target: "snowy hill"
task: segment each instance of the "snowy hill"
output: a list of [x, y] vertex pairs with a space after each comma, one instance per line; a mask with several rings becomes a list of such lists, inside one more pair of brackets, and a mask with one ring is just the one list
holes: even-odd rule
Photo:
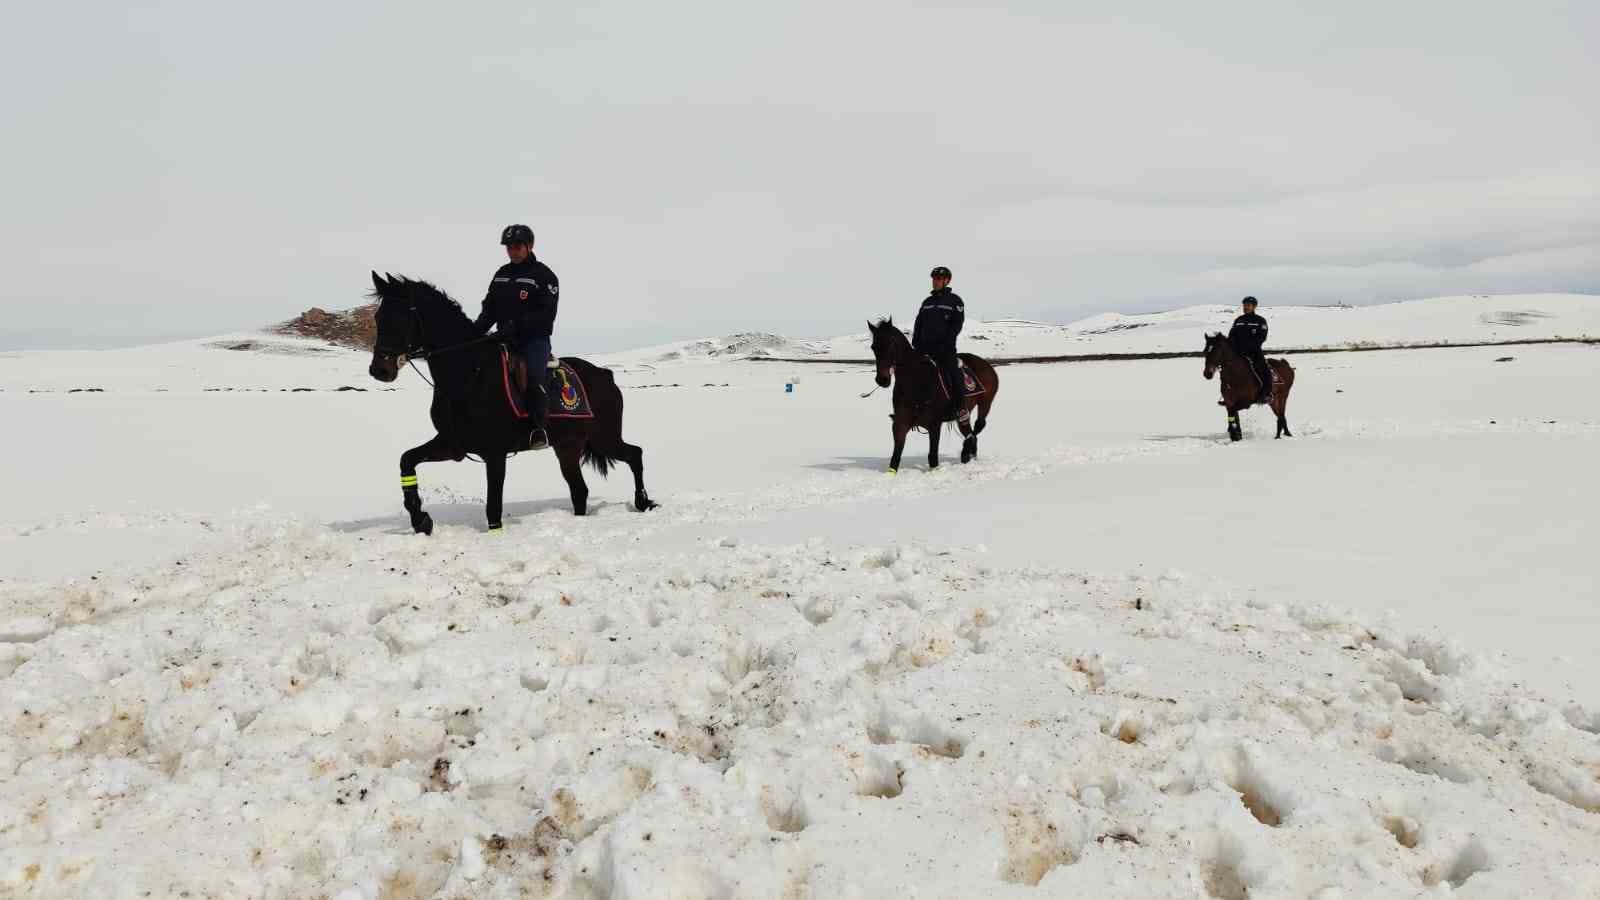
[[[1441, 342], [1458, 343], [1587, 336], [1600, 337], [1600, 296], [1576, 294], [1528, 294], [1444, 297], [1359, 307], [1264, 307], [1261, 311], [1271, 324], [1270, 348], [1316, 348]], [[1108, 353], [1193, 352], [1200, 350], [1205, 332], [1226, 331], [1238, 312], [1237, 307], [1216, 305], [1138, 315], [1107, 313], [1063, 325], [1016, 320], [971, 322], [963, 334], [963, 349], [995, 358]], [[865, 332], [828, 340], [829, 357], [860, 358], [871, 344]]]
[[799, 340], [769, 333], [749, 332], [680, 342], [596, 356], [607, 364], [624, 370], [665, 364], [747, 360], [759, 358], [800, 358], [825, 356], [830, 350], [828, 342]]

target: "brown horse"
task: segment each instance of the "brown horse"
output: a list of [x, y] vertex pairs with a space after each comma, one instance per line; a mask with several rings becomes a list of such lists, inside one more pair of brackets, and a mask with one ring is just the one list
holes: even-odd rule
[[[876, 367], [876, 382], [879, 387], [894, 386], [892, 424], [894, 447], [888, 471], [892, 474], [898, 472], [907, 434], [915, 427], [925, 428], [929, 436], [929, 469], [938, 468], [941, 425], [952, 420], [945, 417], [947, 405], [937, 367], [929, 356], [914, 350], [908, 338], [893, 323], [891, 318], [868, 324]], [[987, 361], [973, 354], [959, 354], [981, 387], [981, 393], [964, 397], [959, 416], [953, 420], [964, 437], [961, 458], [963, 465], [978, 456], [977, 436], [986, 428], [987, 417], [998, 392], [998, 378], [994, 369]], [[976, 407], [978, 414], [976, 423], [969, 426], [969, 414]], [[952, 386], [951, 390], [960, 390], [962, 386]]]
[[[1216, 333], [1206, 335], [1203, 376], [1208, 380], [1220, 371], [1221, 405], [1226, 408], [1228, 417], [1228, 434], [1233, 441], [1242, 440], [1242, 430], [1238, 417], [1239, 412], [1259, 402], [1259, 382], [1248, 359], [1236, 352], [1224, 334]], [[1294, 370], [1285, 359], [1268, 359], [1275, 375], [1270, 405], [1277, 419], [1277, 432], [1274, 438], [1292, 437], [1285, 415], [1287, 399], [1294, 382]]]

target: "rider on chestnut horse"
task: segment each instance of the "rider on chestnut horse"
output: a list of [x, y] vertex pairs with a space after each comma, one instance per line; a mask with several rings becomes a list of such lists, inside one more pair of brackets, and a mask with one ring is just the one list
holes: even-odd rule
[[1272, 398], [1272, 382], [1271, 369], [1264, 355], [1264, 345], [1268, 332], [1268, 322], [1256, 312], [1258, 302], [1254, 296], [1247, 296], [1242, 301], [1243, 313], [1234, 320], [1228, 338], [1235, 351], [1249, 362], [1252, 370], [1260, 385], [1257, 402], [1269, 402]]

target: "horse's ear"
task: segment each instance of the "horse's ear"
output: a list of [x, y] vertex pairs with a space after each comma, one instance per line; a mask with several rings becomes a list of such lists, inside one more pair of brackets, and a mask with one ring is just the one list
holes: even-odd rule
[[376, 271], [371, 271], [371, 275], [375, 290], [380, 292], [384, 289], [385, 284]]

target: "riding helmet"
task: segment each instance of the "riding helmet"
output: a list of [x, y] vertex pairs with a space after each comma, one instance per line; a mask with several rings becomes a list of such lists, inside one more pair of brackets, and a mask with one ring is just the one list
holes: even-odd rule
[[930, 277], [935, 278], [944, 278], [948, 279], [952, 278], [951, 270], [943, 266], [938, 266], [931, 270]]
[[1259, 304], [1256, 298], [1252, 296], [1247, 296], [1240, 302], [1251, 304]]
[[529, 226], [522, 224], [513, 224], [503, 229], [500, 243], [507, 246], [515, 244], [533, 244], [535, 235]]

